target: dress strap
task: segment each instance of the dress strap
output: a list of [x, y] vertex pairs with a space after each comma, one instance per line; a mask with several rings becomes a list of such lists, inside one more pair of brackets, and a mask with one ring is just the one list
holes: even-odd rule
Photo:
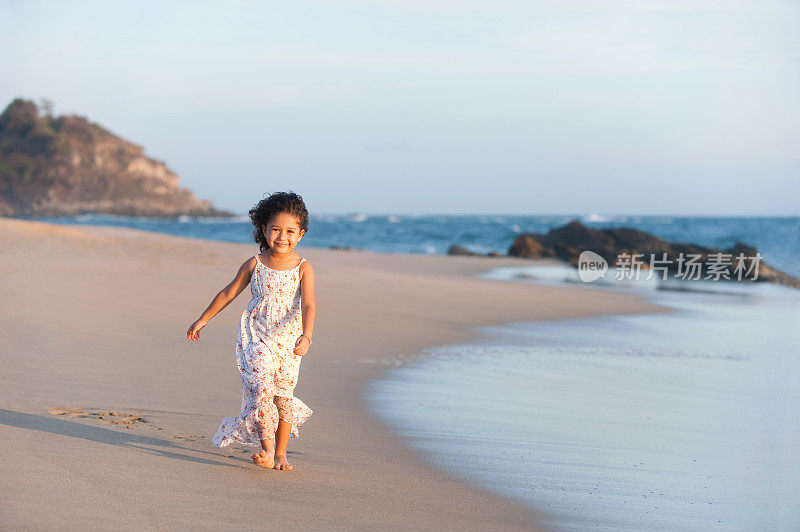
[[[301, 257], [301, 261], [291, 270], [273, 270], [275, 271], [291, 271], [299, 267], [303, 262], [307, 262], [307, 260], [306, 259]], [[254, 255], [255, 260], [259, 263], [263, 266], [271, 270], [272, 270], [274, 269], [270, 268], [263, 263], [260, 259], [258, 254]]]

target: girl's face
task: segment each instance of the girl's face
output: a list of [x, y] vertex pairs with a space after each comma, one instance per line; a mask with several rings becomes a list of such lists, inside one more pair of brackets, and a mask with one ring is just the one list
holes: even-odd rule
[[272, 253], [278, 254], [282, 254], [291, 252], [300, 240], [305, 231], [301, 231], [296, 216], [283, 212], [274, 216], [267, 225], [262, 225], [262, 230]]

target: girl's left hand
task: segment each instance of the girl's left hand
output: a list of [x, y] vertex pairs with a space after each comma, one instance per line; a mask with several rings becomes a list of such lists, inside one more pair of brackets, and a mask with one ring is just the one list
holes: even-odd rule
[[310, 343], [306, 336], [300, 336], [297, 340], [294, 349], [294, 354], [300, 356], [304, 355], [308, 350]]

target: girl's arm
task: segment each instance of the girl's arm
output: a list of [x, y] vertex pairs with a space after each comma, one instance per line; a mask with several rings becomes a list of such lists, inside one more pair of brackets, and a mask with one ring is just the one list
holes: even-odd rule
[[301, 279], [300, 283], [301, 291], [301, 301], [303, 332], [303, 336], [299, 337], [296, 343], [294, 350], [295, 354], [302, 355], [306, 352], [310, 343], [313, 333], [315, 317], [315, 294], [314, 289], [315, 281], [313, 269], [310, 263], [307, 260], [301, 268]]
[[234, 279], [216, 295], [205, 311], [201, 315], [190, 327], [187, 333], [187, 337], [193, 341], [199, 339], [199, 332], [208, 322], [240, 294], [249, 283], [255, 266], [255, 258], [249, 258], [239, 269]]

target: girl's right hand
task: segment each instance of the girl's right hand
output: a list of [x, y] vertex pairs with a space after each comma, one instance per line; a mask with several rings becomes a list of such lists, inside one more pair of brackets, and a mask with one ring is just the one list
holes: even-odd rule
[[187, 331], [187, 336], [190, 341], [195, 341], [199, 339], [199, 331], [207, 324], [203, 320], [199, 319], [191, 325]]

